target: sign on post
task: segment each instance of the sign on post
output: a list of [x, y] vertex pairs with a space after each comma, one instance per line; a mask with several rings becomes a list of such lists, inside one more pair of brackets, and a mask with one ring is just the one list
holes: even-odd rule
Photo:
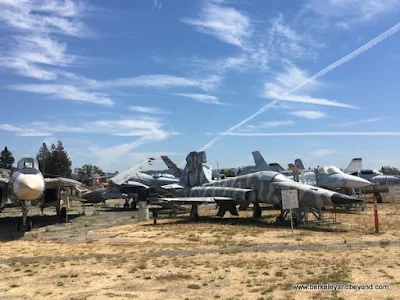
[[282, 209], [286, 210], [289, 209], [290, 211], [291, 228], [293, 233], [293, 220], [292, 209], [294, 209], [299, 208], [298, 201], [298, 193], [297, 189], [291, 189], [289, 190], [283, 190], [281, 191], [282, 201]]
[[298, 194], [297, 189], [291, 189], [289, 190], [283, 190], [281, 191], [282, 197], [282, 208], [285, 209], [295, 209], [299, 207], [298, 202]]

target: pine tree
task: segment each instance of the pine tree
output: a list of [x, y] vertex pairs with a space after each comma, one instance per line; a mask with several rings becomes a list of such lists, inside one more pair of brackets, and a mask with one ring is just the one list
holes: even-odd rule
[[[55, 144], [51, 144], [50, 151], [45, 143], [41, 147], [37, 156], [39, 163], [42, 167], [41, 170], [43, 173], [65, 177], [70, 177], [72, 172], [71, 166], [72, 164], [67, 153], [64, 148], [61, 141], [57, 141], [57, 147]], [[42, 161], [42, 163], [39, 162]]]
[[12, 169], [13, 168], [13, 164], [15, 160], [11, 153], [6, 146], [2, 152], [1, 150], [0, 157], [0, 168], [8, 169]]
[[55, 170], [57, 175], [66, 177], [70, 177], [72, 172], [72, 171], [71, 167], [72, 163], [68, 155], [63, 146], [61, 141], [58, 141], [57, 145], [54, 152], [52, 153], [52, 157], [54, 154], [53, 160], [55, 164]]
[[39, 163], [39, 167], [40, 171], [44, 174], [46, 174], [47, 170], [47, 168], [46, 164], [48, 163], [48, 159], [50, 158], [50, 152], [46, 144], [47, 143], [43, 143], [41, 148], [40, 148], [38, 153], [36, 157]]

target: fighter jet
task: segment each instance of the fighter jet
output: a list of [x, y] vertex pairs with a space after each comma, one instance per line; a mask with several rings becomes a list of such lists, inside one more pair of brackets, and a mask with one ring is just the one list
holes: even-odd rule
[[315, 168], [314, 170], [305, 170], [304, 166], [300, 158], [295, 160], [295, 165], [299, 171], [302, 171], [302, 176], [299, 177], [302, 178], [302, 182], [313, 185], [329, 189], [344, 188], [349, 188], [354, 189], [365, 188], [371, 185], [371, 182], [365, 179], [345, 173], [338, 168], [333, 166], [327, 166]]
[[[65, 208], [61, 209], [60, 198], [60, 191], [61, 187], [72, 187], [82, 185], [80, 182], [70, 179], [60, 177], [52, 178], [44, 178], [42, 174], [39, 170], [39, 165], [36, 159], [29, 157], [23, 157], [18, 161], [16, 170], [7, 172], [2, 172], [3, 176], [0, 179], [0, 210], [7, 205], [18, 206], [22, 206], [22, 216], [21, 221], [18, 225], [18, 229], [24, 229], [28, 231], [32, 229], [32, 221], [28, 219], [29, 208], [31, 205], [38, 206], [42, 208], [47, 206], [54, 205], [58, 215], [66, 214]], [[10, 176], [4, 176], [6, 173]]]
[[[362, 200], [328, 190], [296, 182], [277, 172], [273, 171], [269, 171], [257, 172], [252, 174], [234, 177], [216, 181], [211, 181], [211, 166], [206, 164], [206, 157], [205, 152], [190, 152], [186, 159], [187, 163], [181, 178], [181, 184], [185, 187], [181, 190], [176, 192], [176, 197], [164, 199], [160, 198], [154, 199], [155, 203], [162, 201], [191, 205], [191, 218], [198, 217], [197, 208], [199, 204], [206, 203], [217, 203], [219, 207], [217, 216], [223, 217], [227, 210], [234, 215], [238, 215], [235, 205], [245, 202], [253, 203], [254, 208], [253, 217], [261, 217], [261, 209], [259, 203], [265, 203], [282, 206], [281, 191], [287, 189], [297, 189], [299, 193], [299, 209], [294, 210], [295, 223], [303, 222], [310, 207], [316, 208], [336, 205], [346, 203], [360, 203]], [[277, 220], [284, 220], [287, 215], [287, 211], [281, 209], [281, 213]]]
[[376, 198], [378, 203], [382, 203], [382, 197], [380, 193], [389, 191], [389, 186], [392, 184], [400, 184], [400, 178], [396, 176], [389, 175], [385, 175], [381, 172], [371, 169], [362, 169], [362, 158], [354, 158], [347, 167], [344, 172], [348, 174], [362, 178], [371, 182], [373, 184], [364, 188], [365, 193], [373, 193]]
[[104, 202], [109, 199], [115, 199], [120, 198], [125, 199], [124, 208], [131, 208], [135, 209], [138, 201], [145, 199], [149, 196], [151, 188], [157, 187], [158, 192], [168, 193], [168, 190], [173, 190], [183, 188], [178, 184], [180, 179], [168, 174], [159, 174], [149, 175], [140, 171], [147, 165], [151, 165], [156, 158], [154, 157], [150, 157], [132, 166], [128, 169], [109, 178], [110, 185], [107, 188], [101, 187], [87, 191], [81, 194], [81, 198], [85, 199], [90, 203], [95, 203]]

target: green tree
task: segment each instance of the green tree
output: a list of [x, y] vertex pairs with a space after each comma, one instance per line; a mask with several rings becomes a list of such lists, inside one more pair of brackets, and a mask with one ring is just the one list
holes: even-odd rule
[[234, 177], [236, 176], [234, 172], [232, 170], [228, 170], [222, 169], [221, 168], [220, 175], [224, 175], [226, 177]]
[[82, 182], [83, 181], [92, 178], [93, 175], [96, 174], [101, 175], [99, 176], [104, 176], [105, 174], [98, 166], [89, 164], [85, 164], [80, 168], [78, 168], [78, 180]]
[[8, 150], [7, 145], [2, 152], [1, 150], [0, 157], [0, 168], [8, 169], [12, 169], [13, 168], [13, 164], [15, 160], [12, 154], [9, 150]]
[[226, 170], [225, 175], [227, 177], [235, 177], [235, 175], [234, 171], [230, 170]]
[[46, 163], [47, 161], [50, 157], [50, 152], [46, 144], [47, 143], [43, 143], [37, 155], [36, 156], [37, 161], [38, 159], [39, 167], [40, 171], [44, 174], [46, 173]]
[[381, 170], [379, 171], [386, 175], [400, 175], [400, 170], [394, 167], [388, 166], [382, 166]]
[[45, 142], [39, 150], [38, 156], [42, 161], [42, 165], [43, 171], [47, 174], [55, 175], [65, 177], [70, 177], [72, 172], [71, 167], [72, 163], [66, 151], [63, 146], [62, 141], [58, 141], [57, 146], [54, 144], [52, 144], [49, 151]]

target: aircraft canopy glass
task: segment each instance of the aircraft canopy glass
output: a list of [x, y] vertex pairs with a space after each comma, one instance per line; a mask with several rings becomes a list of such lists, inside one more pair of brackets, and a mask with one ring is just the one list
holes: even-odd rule
[[336, 174], [341, 174], [344, 172], [342, 171], [338, 168], [333, 166], [328, 166], [326, 167], [322, 167], [318, 168], [318, 172], [322, 174], [329, 174], [327, 175]]
[[23, 158], [22, 158], [18, 161], [17, 166], [18, 169], [35, 169], [39, 170], [39, 165], [37, 160], [33, 158], [29, 157], [25, 157]]

